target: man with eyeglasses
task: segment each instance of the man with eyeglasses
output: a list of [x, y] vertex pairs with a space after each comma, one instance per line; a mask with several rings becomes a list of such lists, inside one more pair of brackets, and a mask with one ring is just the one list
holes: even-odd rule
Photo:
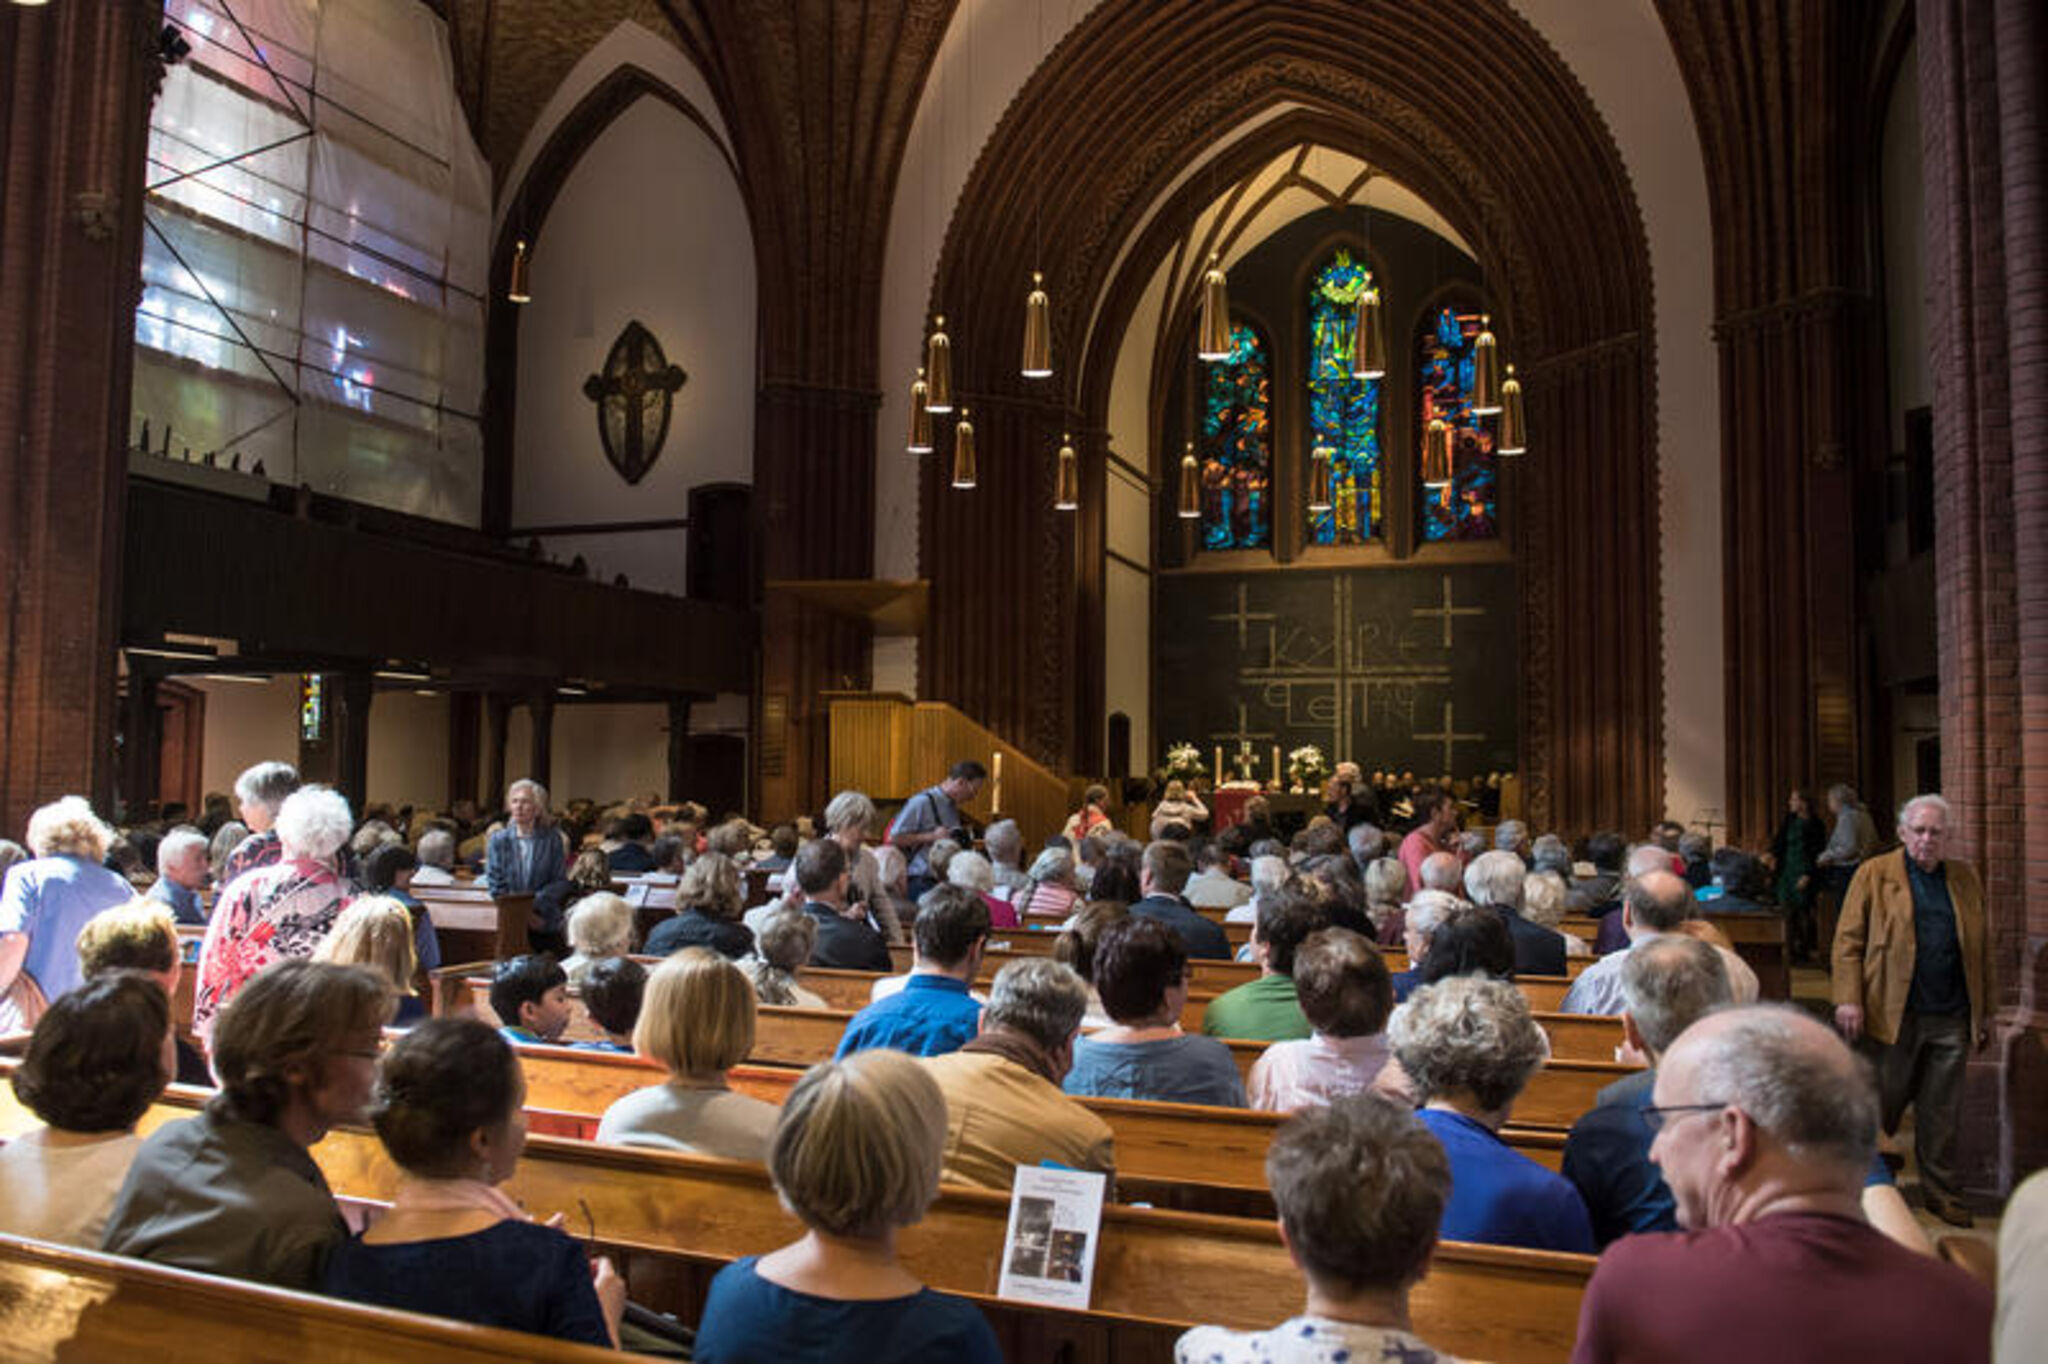
[[1970, 864], [1944, 856], [1950, 809], [1939, 795], [1920, 795], [1903, 805], [1897, 828], [1903, 847], [1862, 863], [1852, 880], [1839, 917], [1833, 949], [1832, 985], [1837, 1027], [1852, 1044], [1860, 1041], [1878, 1067], [1884, 1131], [1896, 1132], [1908, 1104], [1915, 1112], [1915, 1160], [1927, 1209], [1951, 1225], [1970, 1226], [1973, 1216], [1961, 1200], [1955, 1158], [1964, 1073], [1969, 1053], [1987, 1042], [1994, 967], [1981, 881]]
[[1685, 1031], [1659, 1064], [1651, 1099], [1639, 1111], [1656, 1132], [1650, 1151], [1675, 1199], [1679, 1232], [1626, 1236], [1603, 1253], [1582, 1304], [1573, 1364], [1683, 1364], [1687, 1361], [1770, 1360], [1943, 1361], [1948, 1364], [1989, 1361], [1993, 1304], [1991, 1292], [1966, 1273], [1896, 1243], [1864, 1221], [1859, 1200], [1875, 1153], [1879, 1100], [1867, 1066], [1823, 1024], [1785, 1006], [1750, 1006], [1714, 1012]]

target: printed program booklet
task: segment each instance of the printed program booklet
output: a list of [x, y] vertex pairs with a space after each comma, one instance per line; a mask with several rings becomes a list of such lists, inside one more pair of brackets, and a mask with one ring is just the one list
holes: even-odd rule
[[1008, 1299], [1081, 1309], [1088, 1308], [1107, 1180], [1103, 1174], [1063, 1169], [1019, 1166], [1016, 1173], [998, 1295]]

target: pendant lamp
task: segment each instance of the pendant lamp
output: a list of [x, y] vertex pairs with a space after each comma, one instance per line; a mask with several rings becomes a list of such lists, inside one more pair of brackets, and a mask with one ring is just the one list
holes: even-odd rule
[[1197, 343], [1198, 358], [1205, 361], [1216, 362], [1229, 359], [1231, 351], [1227, 282], [1218, 257], [1212, 253], [1203, 279]]
[[1194, 452], [1193, 442], [1189, 442], [1181, 462], [1179, 491], [1178, 516], [1182, 519], [1198, 519], [1201, 513], [1200, 496], [1200, 468]]
[[929, 390], [924, 369], [920, 366], [910, 391], [910, 421], [907, 451], [912, 454], [927, 454], [933, 451], [933, 426], [928, 406]]
[[1313, 449], [1309, 478], [1308, 511], [1318, 514], [1333, 510], [1332, 481], [1332, 452], [1329, 446], [1318, 443]]
[[1369, 276], [1358, 300], [1353, 341], [1353, 377], [1362, 380], [1375, 380], [1384, 378], [1386, 371], [1386, 346], [1380, 292]]
[[975, 433], [969, 409], [963, 407], [956, 425], [952, 485], [956, 489], [972, 489], [977, 485], [978, 465]]
[[1054, 509], [1058, 511], [1077, 511], [1079, 503], [1078, 459], [1069, 434], [1063, 434], [1062, 443], [1057, 456]]
[[1049, 298], [1042, 288], [1042, 273], [1034, 271], [1032, 275], [1033, 286], [1027, 298], [1021, 369], [1024, 378], [1046, 378], [1052, 375], [1050, 344]]
[[1501, 390], [1502, 406], [1496, 444], [1497, 453], [1507, 457], [1526, 453], [1526, 419], [1523, 402], [1523, 391], [1512, 364], [1508, 364]]
[[523, 240], [518, 240], [511, 265], [507, 301], [516, 304], [530, 303], [530, 265], [528, 244]]
[[1496, 415], [1502, 410], [1499, 355], [1496, 338], [1490, 329], [1490, 318], [1482, 314], [1481, 329], [1474, 342], [1473, 359], [1472, 411], [1478, 415]]
[[1451, 427], [1441, 418], [1432, 417], [1426, 426], [1421, 463], [1421, 481], [1426, 488], [1436, 489], [1447, 487], [1451, 483], [1453, 460]]
[[950, 341], [945, 331], [945, 317], [940, 315], [934, 318], [934, 329], [928, 339], [925, 370], [928, 384], [927, 410], [934, 414], [950, 413], [953, 409]]

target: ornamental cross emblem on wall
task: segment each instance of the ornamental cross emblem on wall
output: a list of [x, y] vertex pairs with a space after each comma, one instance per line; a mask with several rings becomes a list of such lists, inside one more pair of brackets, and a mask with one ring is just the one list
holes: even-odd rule
[[587, 377], [582, 392], [596, 404], [600, 438], [608, 461], [629, 485], [637, 484], [652, 466], [663, 447], [671, 419], [675, 394], [687, 381], [688, 375], [679, 367], [669, 363], [657, 338], [637, 320], [630, 321], [611, 347], [601, 372]]

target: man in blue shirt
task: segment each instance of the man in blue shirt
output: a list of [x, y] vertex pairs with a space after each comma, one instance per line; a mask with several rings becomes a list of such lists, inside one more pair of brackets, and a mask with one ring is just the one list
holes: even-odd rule
[[990, 929], [990, 915], [986, 902], [975, 891], [949, 884], [933, 888], [922, 897], [914, 926], [915, 965], [899, 990], [870, 1004], [849, 1022], [836, 1053], [838, 1059], [864, 1049], [887, 1047], [923, 1057], [955, 1051], [978, 1034], [981, 1006], [968, 991], [981, 965]]
[[208, 920], [199, 894], [207, 885], [210, 874], [209, 841], [204, 834], [187, 825], [168, 831], [158, 846], [156, 856], [158, 877], [145, 898], [169, 906], [176, 922], [185, 925], [203, 925]]
[[1131, 914], [1157, 920], [1174, 930], [1182, 942], [1189, 957], [1230, 961], [1232, 955], [1227, 936], [1221, 925], [1196, 911], [1183, 899], [1181, 894], [1192, 874], [1192, 858], [1184, 844], [1160, 839], [1145, 846], [1140, 869], [1141, 899], [1130, 906]]
[[987, 774], [982, 764], [970, 759], [953, 764], [943, 782], [919, 792], [906, 801], [888, 827], [886, 841], [901, 850], [908, 860], [908, 885], [911, 895], [920, 895], [934, 884], [928, 861], [929, 847], [942, 838], [952, 837], [964, 847], [971, 845], [960, 806], [976, 797]]
[[[1653, 1068], [1602, 1089], [1593, 1108], [1575, 1122], [1564, 1151], [1562, 1171], [1581, 1192], [1590, 1214], [1596, 1241], [1603, 1247], [1622, 1236], [1637, 1232], [1677, 1230], [1674, 1198], [1649, 1154], [1654, 1134], [1639, 1109], [1650, 1101], [1656, 1073]], [[1719, 953], [1704, 942], [1674, 933], [1646, 940], [1628, 954], [1620, 976], [1626, 1005], [1622, 1015], [1625, 1038], [1655, 1066], [1659, 1058], [1688, 1026], [1709, 1012], [1732, 1003], [1732, 985]]]

